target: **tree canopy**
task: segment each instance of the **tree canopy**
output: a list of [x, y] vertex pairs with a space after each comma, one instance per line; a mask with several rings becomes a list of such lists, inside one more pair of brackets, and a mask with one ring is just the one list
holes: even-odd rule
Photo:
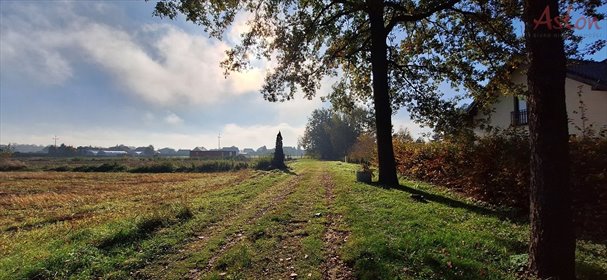
[[354, 107], [357, 100], [366, 103], [372, 101], [371, 32], [370, 13], [381, 9], [383, 27], [380, 35], [387, 40], [387, 52], [389, 91], [393, 108], [407, 107], [417, 116], [429, 115], [440, 105], [435, 97], [441, 95], [437, 85], [446, 81], [458, 87], [463, 85], [472, 89], [480, 89], [479, 82], [485, 81], [515, 53], [521, 52], [521, 40], [512, 31], [513, 19], [521, 16], [520, 3], [513, 1], [452, 0], [448, 1], [350, 1], [346, 0], [316, 1], [234, 0], [230, 1], [208, 0], [161, 0], [156, 5], [155, 15], [174, 18], [180, 13], [185, 15], [186, 19], [202, 26], [211, 36], [221, 39], [240, 12], [249, 15], [247, 23], [248, 31], [242, 34], [242, 42], [227, 52], [227, 58], [222, 64], [227, 73], [250, 69], [252, 57], [276, 61], [274, 68], [268, 74], [261, 92], [268, 101], [281, 101], [293, 99], [299, 89], [307, 99], [315, 96], [323, 76], [339, 77], [327, 99], [335, 105], [341, 107]]

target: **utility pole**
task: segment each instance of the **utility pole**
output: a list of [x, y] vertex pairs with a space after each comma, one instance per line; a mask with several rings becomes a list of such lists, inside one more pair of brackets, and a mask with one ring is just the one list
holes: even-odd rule
[[55, 135], [52, 139], [54, 140], [54, 145], [56, 149], [57, 146], [57, 141], [59, 138]]
[[219, 132], [218, 139], [218, 150], [221, 150], [220, 139], [221, 139], [221, 135]]

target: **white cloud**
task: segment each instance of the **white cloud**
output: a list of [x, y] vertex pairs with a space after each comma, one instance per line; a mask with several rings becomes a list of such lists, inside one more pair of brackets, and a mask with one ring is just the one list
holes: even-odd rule
[[169, 113], [164, 119], [165, 122], [170, 125], [178, 125], [183, 123], [183, 119], [174, 113]]
[[265, 73], [263, 69], [255, 69], [242, 73], [235, 73], [226, 78], [220, 65], [228, 48], [226, 44], [202, 36], [189, 34], [182, 30], [168, 24], [158, 24], [146, 25], [128, 31], [83, 17], [67, 10], [52, 9], [48, 11], [32, 9], [16, 9], [16, 12], [27, 12], [31, 18], [35, 14], [44, 22], [50, 22], [60, 14], [67, 20], [75, 23], [65, 25], [48, 23], [43, 25], [27, 22], [14, 17], [3, 19], [1, 49], [3, 69], [17, 70], [44, 84], [63, 84], [74, 76], [73, 64], [84, 61], [98, 66], [112, 77], [117, 85], [124, 87], [124, 91], [151, 103], [166, 106], [201, 104], [214, 104], [230, 96], [236, 96], [252, 92], [260, 89]]
[[3, 28], [2, 40], [0, 40], [0, 55], [2, 63], [3, 72], [9, 69], [23, 75], [29, 76], [45, 85], [60, 85], [73, 76], [73, 71], [71, 66], [64, 56], [61, 55], [57, 50], [50, 48], [39, 47], [35, 41], [22, 33], [15, 32], [10, 30], [5, 31]]
[[225, 44], [213, 42], [203, 37], [188, 34], [176, 28], [168, 26], [159, 26], [155, 31], [162, 33], [158, 41], [152, 42], [152, 46], [158, 53], [158, 59], [154, 59], [125, 32], [104, 25], [94, 24], [75, 34], [75, 40], [92, 60], [114, 76], [120, 84], [124, 85], [133, 93], [151, 103], [167, 105], [184, 104], [210, 104], [215, 103], [228, 96], [242, 95], [260, 88], [263, 74], [258, 68], [246, 73], [241, 73], [225, 78], [219, 64], [227, 47]]

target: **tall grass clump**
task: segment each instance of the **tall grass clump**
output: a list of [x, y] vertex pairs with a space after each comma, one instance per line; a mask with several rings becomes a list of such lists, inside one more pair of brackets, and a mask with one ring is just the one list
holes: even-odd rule
[[185, 165], [180, 166], [176, 168], [176, 172], [197, 172], [202, 173], [221, 172], [236, 171], [249, 168], [248, 163], [243, 161], [223, 160], [219, 160], [213, 161], [205, 160], [198, 163], [192, 163], [189, 166]]
[[272, 162], [272, 158], [268, 157], [264, 157], [257, 159], [254, 163], [254, 165], [253, 165], [256, 170], [268, 170], [271, 168]]
[[205, 161], [195, 166], [194, 170], [191, 171], [194, 172], [213, 172], [224, 171], [228, 171], [232, 168], [231, 167], [229, 163], [224, 161]]

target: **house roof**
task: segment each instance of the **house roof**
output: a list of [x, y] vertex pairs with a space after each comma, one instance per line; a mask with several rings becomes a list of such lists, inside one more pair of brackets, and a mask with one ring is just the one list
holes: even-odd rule
[[599, 62], [595, 61], [587, 61], [575, 60], [571, 61], [567, 67], [567, 77], [592, 86], [592, 90], [607, 90], [607, 59]]

